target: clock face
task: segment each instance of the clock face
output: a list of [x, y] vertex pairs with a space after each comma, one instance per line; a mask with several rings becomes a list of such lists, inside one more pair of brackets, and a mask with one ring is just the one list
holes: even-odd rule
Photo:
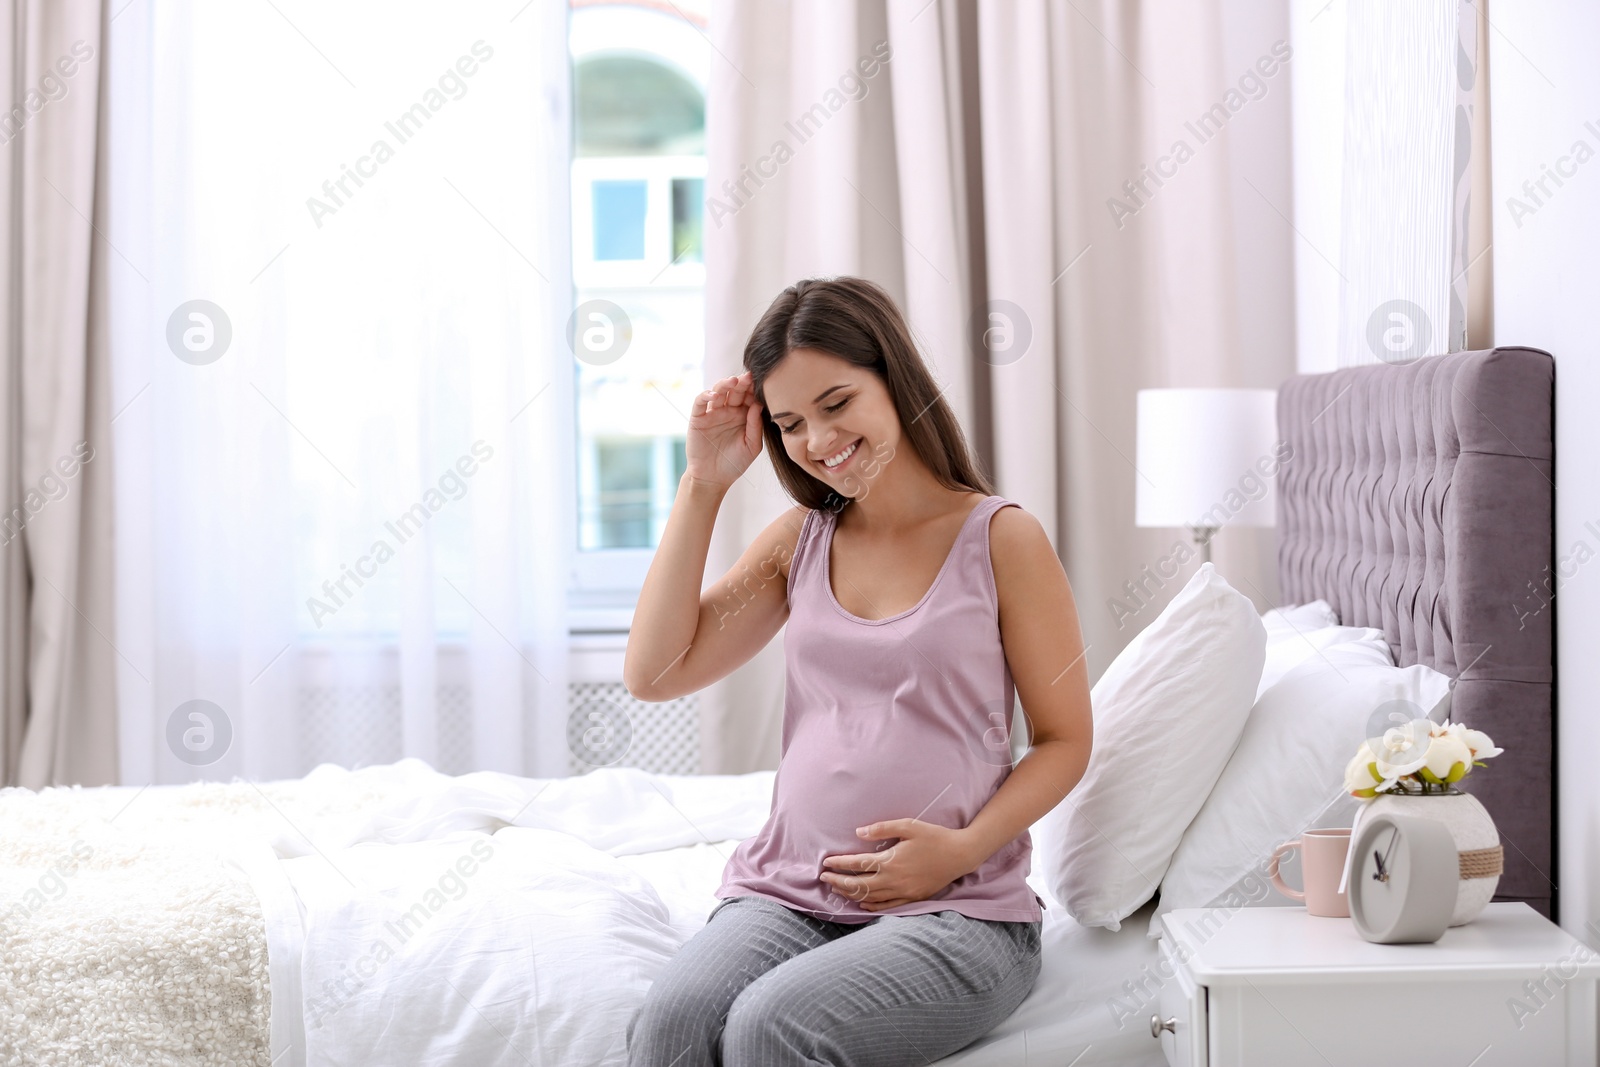
[[1446, 929], [1458, 894], [1458, 856], [1452, 834], [1441, 822], [1419, 816], [1376, 814], [1361, 826], [1354, 844], [1348, 898], [1352, 921], [1363, 938], [1380, 943], [1416, 943], [1436, 941]]
[[1411, 881], [1410, 849], [1403, 847], [1403, 832], [1399, 826], [1386, 822], [1374, 828], [1372, 835], [1364, 835], [1355, 872], [1362, 886], [1359, 892], [1352, 890], [1351, 897], [1360, 896], [1363, 925], [1374, 931], [1388, 931], [1393, 929], [1400, 917]]

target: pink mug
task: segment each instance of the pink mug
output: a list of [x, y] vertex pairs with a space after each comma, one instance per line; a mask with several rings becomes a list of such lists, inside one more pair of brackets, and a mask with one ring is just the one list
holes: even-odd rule
[[[1350, 842], [1350, 828], [1308, 830], [1301, 837], [1278, 846], [1269, 862], [1267, 872], [1272, 885], [1287, 897], [1304, 901], [1308, 915], [1330, 917], [1349, 917], [1347, 894], [1338, 891]], [[1295, 848], [1300, 850], [1303, 890], [1297, 890], [1285, 884], [1280, 876], [1279, 867], [1282, 858]]]

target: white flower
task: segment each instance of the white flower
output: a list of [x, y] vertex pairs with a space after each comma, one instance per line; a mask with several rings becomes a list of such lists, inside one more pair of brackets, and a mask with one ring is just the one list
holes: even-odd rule
[[1424, 765], [1418, 772], [1425, 771], [1433, 776], [1432, 780], [1438, 783], [1455, 782], [1471, 770], [1472, 753], [1466, 742], [1451, 731], [1431, 737], [1424, 759]]
[[1502, 753], [1504, 750], [1495, 746], [1487, 734], [1471, 729], [1460, 723], [1452, 723], [1447, 719], [1444, 723], [1436, 725], [1432, 732], [1436, 736], [1447, 733], [1459, 739], [1471, 752], [1474, 760], [1488, 758]]
[[1345, 772], [1345, 788], [1350, 795], [1363, 799], [1369, 799], [1376, 795], [1376, 787], [1382, 779], [1373, 773], [1375, 757], [1369, 744], [1363, 741], [1357, 752], [1348, 765]]
[[1487, 734], [1473, 729], [1462, 727], [1462, 740], [1471, 751], [1473, 759], [1481, 759], [1493, 757], [1502, 753], [1503, 749], [1495, 746]]
[[1423, 717], [1386, 730], [1375, 753], [1375, 760], [1378, 771], [1387, 782], [1415, 772], [1425, 764], [1430, 738], [1430, 728], [1433, 724]]

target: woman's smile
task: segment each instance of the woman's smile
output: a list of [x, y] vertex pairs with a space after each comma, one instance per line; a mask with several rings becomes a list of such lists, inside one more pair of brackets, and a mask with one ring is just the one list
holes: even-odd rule
[[822, 461], [824, 468], [830, 472], [836, 472], [849, 465], [858, 451], [862, 439], [858, 438], [855, 441]]

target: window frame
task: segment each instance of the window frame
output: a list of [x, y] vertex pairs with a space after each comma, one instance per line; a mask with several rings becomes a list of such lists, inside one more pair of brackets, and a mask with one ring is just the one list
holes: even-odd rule
[[[671, 182], [673, 178], [699, 178], [709, 183], [706, 156], [667, 155], [646, 157], [577, 156], [575, 142], [569, 139], [567, 179], [569, 206], [571, 312], [584, 290], [646, 288], [705, 289], [703, 213], [700, 262], [673, 262]], [[630, 3], [587, 3], [570, 9], [566, 43], [572, 71], [583, 61], [609, 55], [636, 55], [674, 70], [709, 99], [710, 43], [703, 30], [684, 16]], [[572, 522], [569, 533], [569, 627], [573, 633], [619, 633], [628, 630], [636, 601], [656, 549], [652, 548], [582, 549], [579, 536], [580, 506], [581, 390], [574, 361]], [[645, 260], [639, 261], [595, 261], [593, 255], [592, 199], [587, 183], [598, 177], [636, 178], [641, 160], [648, 161], [652, 174], [647, 196]], [[687, 69], [677, 57], [686, 54], [698, 55], [699, 70]], [[568, 98], [569, 124], [576, 98]], [[703, 377], [704, 351], [699, 357]]]
[[[704, 288], [705, 270], [703, 261], [674, 262], [672, 252], [672, 180], [680, 178], [707, 179], [705, 156], [663, 156], [647, 157], [576, 157], [572, 159], [572, 242], [574, 290], [659, 287]], [[594, 245], [592, 183], [596, 181], [638, 179], [642, 169], [647, 183], [644, 259], [638, 260], [595, 260]]]

